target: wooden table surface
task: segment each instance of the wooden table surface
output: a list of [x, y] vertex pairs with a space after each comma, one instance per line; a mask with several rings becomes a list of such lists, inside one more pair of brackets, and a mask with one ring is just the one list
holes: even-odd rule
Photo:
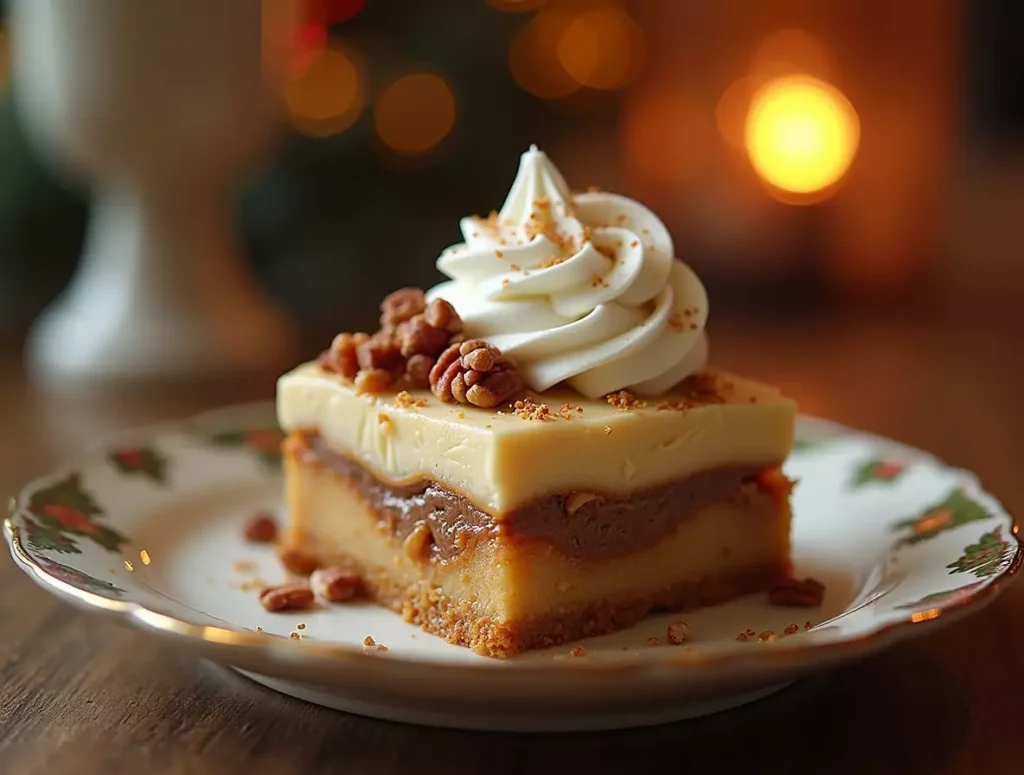
[[[654, 756], [669, 761], [669, 771], [828, 773], [1024, 773], [1024, 583], [1014, 585], [992, 605], [974, 617], [831, 674], [811, 679], [750, 707], [682, 724], [600, 735], [518, 736], [435, 730], [357, 718], [285, 698], [124, 627], [75, 611], [36, 588], [5, 558], [0, 561], [0, 772], [21, 775], [150, 773], [543, 772], [572, 767], [584, 772], [645, 767]], [[713, 331], [717, 362], [779, 383], [802, 402], [805, 411], [899, 438], [974, 471], [1014, 511], [1024, 510], [1024, 320], [892, 319], [879, 312], [862, 318], [792, 322], [785, 327], [747, 324]], [[47, 397], [31, 389], [8, 346], [0, 380], [0, 483], [5, 493], [100, 434], [154, 420], [183, 416], [220, 403], [270, 396], [273, 382], [139, 391], [129, 399], [91, 400]]]

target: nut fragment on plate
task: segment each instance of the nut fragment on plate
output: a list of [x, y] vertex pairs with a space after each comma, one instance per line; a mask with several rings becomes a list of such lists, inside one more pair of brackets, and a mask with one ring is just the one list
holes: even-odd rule
[[790, 578], [778, 582], [769, 589], [769, 601], [772, 605], [788, 607], [820, 607], [824, 599], [826, 588], [824, 584], [812, 578], [808, 578], [801, 580]]
[[345, 602], [358, 596], [362, 590], [362, 580], [359, 575], [345, 568], [335, 566], [314, 571], [310, 577], [310, 583], [315, 594], [328, 602]]
[[468, 404], [484, 408], [492, 408], [509, 400], [525, 389], [525, 381], [516, 369], [514, 363], [496, 348], [479, 339], [473, 339], [457, 344], [452, 344], [440, 355], [429, 375], [431, 389], [443, 402]]
[[689, 627], [687, 623], [682, 621], [668, 623], [667, 630], [667, 639], [670, 644], [675, 645], [680, 645], [689, 640]]
[[245, 539], [255, 543], [271, 543], [276, 540], [278, 531], [276, 520], [273, 515], [265, 511], [260, 511], [253, 514], [247, 519], [243, 531]]
[[286, 546], [278, 547], [277, 555], [283, 566], [290, 572], [299, 576], [308, 576], [318, 567], [318, 563], [316, 559], [294, 548]]
[[267, 588], [261, 591], [259, 600], [265, 610], [272, 612], [307, 609], [313, 605], [315, 596], [311, 588], [303, 584], [289, 584], [280, 586]]

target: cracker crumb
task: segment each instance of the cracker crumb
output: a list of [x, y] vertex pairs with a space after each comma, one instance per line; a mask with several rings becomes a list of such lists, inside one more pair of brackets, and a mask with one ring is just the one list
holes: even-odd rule
[[629, 410], [643, 408], [646, 406], [646, 402], [642, 400], [638, 400], [633, 394], [626, 390], [622, 390], [615, 393], [609, 394], [606, 398], [608, 404], [619, 410]]
[[569, 402], [564, 402], [559, 412], [560, 416], [565, 419], [568, 420], [572, 419], [573, 415], [572, 409]]
[[603, 431], [605, 435], [611, 434], [613, 429], [609, 426], [605, 425], [607, 426], [604, 426]]
[[426, 406], [427, 402], [424, 398], [413, 397], [408, 391], [402, 390], [395, 395], [395, 403], [399, 408], [420, 407]]
[[807, 630], [811, 629], [814, 625], [811, 621], [806, 621], [804, 625], [804, 629]]
[[254, 561], [248, 560], [236, 560], [233, 564], [233, 568], [236, 572], [243, 573], [250, 573], [257, 569], [257, 565]]
[[673, 312], [669, 318], [669, 326], [676, 331], [681, 331], [685, 330], [686, 326], [680, 314]]
[[367, 635], [362, 642], [364, 646], [371, 647], [376, 645], [375, 641], [371, 636]]
[[655, 647], [660, 646], [660, 642], [658, 638], [654, 637], [649, 637], [646, 641], [646, 645], [650, 647]]
[[631, 241], [630, 246], [631, 248], [635, 248], [639, 246], [639, 242], [638, 240], [635, 240]]
[[680, 645], [689, 639], [689, 627], [687, 623], [683, 621], [676, 621], [668, 624], [667, 629], [667, 639], [670, 644], [675, 645]]
[[582, 657], [586, 655], [585, 648], [578, 646], [571, 648], [570, 654], [574, 657]]
[[263, 634], [264, 632], [263, 628], [259, 626], [257, 626], [255, 631], [259, 634]]
[[389, 436], [393, 434], [394, 430], [394, 426], [390, 417], [386, 414], [382, 412], [378, 412], [377, 417], [378, 424], [379, 424], [383, 433]]
[[761, 632], [758, 636], [758, 642], [769, 642], [778, 640], [778, 635], [773, 631], [768, 631]]
[[301, 635], [297, 632], [294, 631], [289, 634], [290, 639], [297, 640], [301, 639]]
[[387, 652], [389, 651], [388, 647], [382, 644], [378, 644], [375, 649], [379, 652]]
[[800, 628], [796, 623], [791, 623], [785, 627], [783, 631], [785, 635], [790, 635], [794, 634], [798, 632]]
[[549, 407], [545, 404], [536, 404], [532, 398], [528, 397], [521, 400], [517, 400], [513, 405], [513, 409], [516, 415], [523, 419], [537, 421], [544, 421], [549, 417], [550, 413]]
[[306, 624], [301, 622], [296, 625], [297, 630], [303, 630], [306, 628]]
[[503, 256], [503, 252], [499, 250], [495, 250], [495, 257], [500, 260]]
[[465, 419], [465, 413], [460, 411], [456, 415], [458, 419]]
[[503, 280], [502, 278], [501, 284], [502, 288], [506, 288], [509, 286], [510, 282], [508, 278], [504, 278]]

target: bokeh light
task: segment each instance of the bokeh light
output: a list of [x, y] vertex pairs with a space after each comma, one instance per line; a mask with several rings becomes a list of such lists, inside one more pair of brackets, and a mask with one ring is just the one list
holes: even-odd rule
[[293, 127], [308, 136], [323, 137], [340, 133], [352, 125], [360, 115], [365, 103], [365, 91], [361, 72], [354, 55], [339, 47], [330, 47], [314, 53], [306, 67], [286, 84], [284, 95]]
[[456, 106], [454, 94], [445, 80], [436, 74], [420, 72], [402, 76], [389, 85], [379, 97], [374, 108], [374, 116], [377, 132], [385, 144], [394, 151], [403, 155], [418, 155], [434, 149], [449, 133], [455, 122]]
[[645, 50], [645, 42], [643, 32], [633, 19], [620, 7], [609, 6], [576, 14], [561, 31], [556, 47], [557, 59], [571, 78], [582, 85], [596, 89], [611, 90], [622, 88], [636, 77], [642, 67]]
[[782, 29], [768, 36], [758, 47], [751, 58], [751, 70], [765, 78], [784, 75], [801, 74], [808, 75], [827, 80], [835, 76], [833, 60], [826, 47], [813, 35], [805, 30], [797, 29]]
[[570, 76], [559, 60], [558, 51], [559, 41], [575, 17], [568, 12], [560, 9], [546, 9], [539, 12], [515, 34], [511, 42], [509, 52], [509, 64], [512, 75], [517, 84], [527, 92], [542, 99], [555, 99], [568, 96], [581, 88], [581, 83]]
[[805, 76], [792, 76], [772, 80], [759, 89], [752, 99], [745, 126], [745, 145], [752, 165], [761, 178], [780, 191], [790, 194], [811, 195], [834, 186], [844, 175], [855, 157], [859, 142], [859, 120], [853, 107], [841, 92], [825, 82]]
[[366, 0], [305, 0], [308, 4], [308, 16], [311, 22], [322, 25], [336, 24], [347, 21], [357, 15], [366, 4]]
[[622, 122], [622, 139], [629, 167], [646, 181], [658, 185], [677, 186], [697, 175], [710, 154], [714, 137], [714, 128], [701, 100], [686, 95], [677, 84], [667, 83], [659, 86], [651, 86], [631, 96], [624, 108]]
[[0, 92], [5, 91], [9, 81], [10, 59], [10, 55], [8, 39], [3, 29], [0, 29]]

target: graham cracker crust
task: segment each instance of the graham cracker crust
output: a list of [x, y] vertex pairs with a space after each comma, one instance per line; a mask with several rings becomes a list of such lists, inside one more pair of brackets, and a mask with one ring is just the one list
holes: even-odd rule
[[[566, 607], [556, 612], [517, 621], [496, 621], [480, 614], [470, 605], [449, 600], [441, 590], [425, 582], [404, 586], [394, 581], [384, 569], [362, 569], [362, 575], [368, 599], [398, 612], [405, 621], [419, 626], [425, 631], [443, 638], [450, 643], [471, 648], [474, 653], [488, 657], [507, 658], [530, 650], [547, 648], [593, 636], [604, 635], [631, 627], [652, 613], [686, 611], [727, 602], [745, 595], [764, 590], [788, 576], [789, 568], [784, 562], [745, 568], [677, 584], [654, 592], [627, 594], [578, 607]], [[340, 553], [332, 556], [327, 564], [360, 567], [355, 558]]]

